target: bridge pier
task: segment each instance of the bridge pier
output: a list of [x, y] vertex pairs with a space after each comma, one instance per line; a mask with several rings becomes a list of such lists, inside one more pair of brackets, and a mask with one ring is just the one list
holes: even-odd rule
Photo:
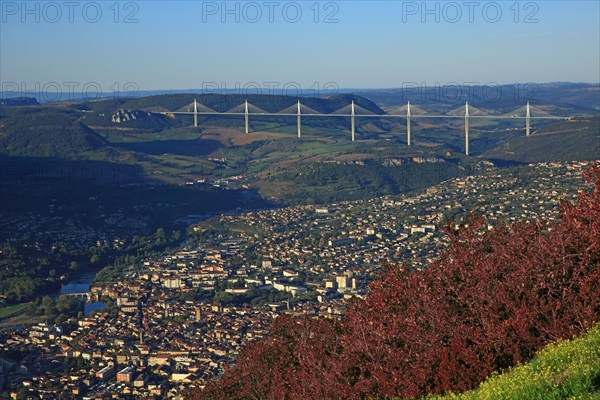
[[298, 100], [297, 109], [297, 137], [300, 138], [301, 138], [301, 107], [300, 100]]
[[526, 109], [526, 136], [530, 136], [530, 109], [529, 102], [527, 102]]
[[194, 101], [194, 126], [195, 128], [198, 127], [198, 113], [197, 102], [195, 98]]
[[249, 132], [249, 117], [248, 102], [246, 98], [245, 105], [245, 133], [248, 134]]
[[351, 106], [351, 132], [352, 142], [356, 141], [355, 140], [355, 108], [354, 101], [352, 101]]
[[410, 146], [411, 144], [411, 116], [410, 107], [410, 103], [408, 100], [407, 107], [407, 145]]
[[65, 295], [68, 297], [73, 297], [77, 299], [81, 300], [87, 303], [87, 302], [91, 302], [93, 298], [89, 292], [80, 292], [76, 293], [66, 293]]
[[466, 102], [465, 111], [465, 155], [468, 156], [469, 154], [469, 109], [468, 102]]

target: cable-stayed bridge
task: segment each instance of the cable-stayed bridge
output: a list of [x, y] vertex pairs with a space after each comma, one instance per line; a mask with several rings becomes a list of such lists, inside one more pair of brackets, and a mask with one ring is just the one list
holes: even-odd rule
[[246, 134], [250, 133], [249, 120], [251, 116], [288, 116], [297, 118], [297, 136], [301, 139], [301, 130], [302, 118], [309, 117], [315, 117], [350, 118], [351, 124], [351, 140], [355, 142], [356, 134], [356, 118], [395, 118], [406, 119], [407, 132], [407, 144], [411, 146], [411, 120], [427, 118], [432, 119], [464, 119], [465, 143], [465, 154], [469, 156], [469, 120], [476, 119], [501, 120], [505, 119], [514, 120], [525, 120], [526, 137], [531, 135], [531, 120], [567, 120], [574, 117], [553, 116], [538, 108], [530, 106], [529, 101], [525, 105], [508, 113], [499, 115], [489, 113], [471, 106], [466, 102], [464, 106], [455, 109], [446, 114], [427, 114], [423, 109], [412, 106], [417, 113], [411, 113], [411, 102], [394, 110], [396, 113], [377, 114], [353, 102], [330, 113], [321, 113], [306, 105], [302, 104], [300, 100], [295, 104], [277, 112], [268, 112], [246, 101], [224, 112], [219, 112], [195, 101], [175, 111], [150, 111], [150, 113], [166, 115], [192, 115], [194, 119], [194, 127], [198, 127], [198, 116], [244, 116]]

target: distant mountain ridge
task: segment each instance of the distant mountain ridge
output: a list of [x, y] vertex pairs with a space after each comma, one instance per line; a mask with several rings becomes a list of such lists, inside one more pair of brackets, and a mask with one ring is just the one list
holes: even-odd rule
[[302, 104], [314, 109], [320, 113], [329, 114], [342, 108], [354, 101], [356, 105], [364, 108], [376, 114], [384, 114], [385, 112], [373, 102], [365, 97], [349, 94], [338, 94], [324, 98], [312, 97], [299, 97], [272, 95], [257, 95], [251, 94], [246, 96], [235, 94], [222, 95], [218, 94], [201, 94], [188, 93], [184, 94], [173, 94], [153, 96], [132, 99], [122, 102], [114, 100], [103, 100], [84, 103], [92, 110], [117, 109], [148, 110], [160, 107], [161, 111], [175, 111], [191, 104], [196, 98], [197, 102], [218, 112], [225, 112], [244, 103], [246, 100], [253, 105], [266, 111], [275, 113], [296, 104], [300, 100]]
[[[407, 97], [418, 92], [418, 87], [424, 87], [429, 91], [428, 102], [433, 102], [459, 104], [464, 102], [465, 96], [455, 96], [456, 92], [452, 87], [459, 85], [466, 96], [471, 91], [471, 101], [478, 102], [487, 98], [490, 102], [496, 102], [494, 90], [498, 87], [502, 92], [505, 99], [511, 98], [516, 99], [528, 98], [533, 101], [556, 103], [560, 102], [571, 103], [579, 107], [600, 110], [600, 82], [558, 82], [527, 82], [503, 84], [492, 82], [472, 85], [456, 82], [437, 83], [405, 82], [400, 87], [378, 88], [336, 88], [329, 91], [338, 94], [353, 94], [363, 96], [372, 100], [381, 105], [397, 105], [406, 102], [407, 98], [418, 102], [418, 99]], [[199, 93], [203, 95], [248, 96], [262, 95], [267, 96], [283, 96], [283, 89], [272, 89], [266, 87], [243, 89], [244, 95], [241, 89], [218, 89], [216, 93], [203, 88], [136, 90], [127, 94], [128, 99], [166, 95], [177, 95], [193, 93]], [[48, 95], [57, 102], [74, 101], [84, 102], [91, 100], [88, 93], [77, 93], [65, 92]], [[436, 97], [431, 94], [436, 85], [448, 88], [445, 96]], [[97, 99], [113, 99], [116, 94], [111, 92], [96, 93]], [[36, 98], [37, 92], [25, 92], [20, 95], [26, 97]], [[0, 98], [7, 98], [14, 97], [14, 93], [0, 92]], [[298, 92], [307, 94], [315, 93], [315, 89], [303, 88]], [[593, 91], [583, 98], [579, 92], [583, 89]], [[579, 100], [570, 98], [573, 93], [578, 93]], [[598, 107], [590, 107], [590, 100]], [[42, 103], [48, 103], [43, 99], [36, 99]], [[315, 97], [324, 98], [328, 96], [318, 96], [318, 90]], [[487, 95], [482, 95], [484, 88]], [[303, 98], [310, 97], [304, 94]]]
[[364, 96], [370, 99], [382, 107], [387, 107], [403, 105], [410, 101], [411, 105], [436, 107], [455, 108], [463, 106], [467, 100], [470, 105], [483, 109], [493, 109], [503, 113], [509, 112], [523, 106], [528, 100], [532, 105], [541, 104], [551, 104], [556, 107], [559, 115], [569, 115], [575, 112], [589, 114], [600, 111], [600, 83], [520, 83], [499, 85], [492, 82], [486, 85], [477, 85], [469, 86], [452, 83], [433, 85], [425, 85], [414, 83], [406, 84], [405, 88], [361, 90], [353, 91], [357, 95]]
[[[87, 112], [82, 121], [89, 126], [104, 129], [119, 125], [127, 128], [157, 132], [166, 129], [192, 125], [192, 117], [184, 115], [162, 115], [157, 112], [163, 112], [190, 111], [192, 103], [196, 100], [199, 108], [199, 113], [208, 109], [221, 113], [235, 109], [237, 113], [243, 112], [243, 105], [247, 99], [251, 114], [256, 114], [260, 112], [277, 113], [296, 106], [298, 101], [305, 107], [318, 113], [330, 114], [349, 106], [354, 101], [356, 107], [364, 109], [369, 114], [385, 114], [385, 112], [373, 102], [363, 97], [349, 94], [338, 94], [326, 98], [281, 96], [275, 95], [228, 95], [188, 93], [162, 95], [131, 99], [124, 101], [109, 99], [81, 103], [76, 106]], [[304, 120], [302, 124], [328, 128], [336, 128], [349, 126], [351, 120], [342, 118], [325, 118], [314, 117]], [[240, 116], [216, 116], [201, 116], [203, 122], [209, 121], [211, 126], [232, 127], [240, 127]], [[250, 122], [291, 122], [290, 117], [278, 116], [262, 117], [258, 115], [253, 115]], [[371, 123], [373, 128], [382, 129], [388, 121], [359, 121], [358, 124]], [[344, 113], [350, 114], [349, 108]]]
[[40, 105], [40, 103], [33, 97], [6, 98], [0, 97], [0, 107], [8, 107], [27, 106]]

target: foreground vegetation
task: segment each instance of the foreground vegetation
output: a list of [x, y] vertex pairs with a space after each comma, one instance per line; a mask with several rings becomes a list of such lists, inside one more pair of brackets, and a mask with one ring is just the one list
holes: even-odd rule
[[596, 324], [592, 329], [581, 337], [572, 341], [558, 341], [550, 344], [540, 351], [531, 362], [513, 368], [502, 374], [494, 374], [489, 378], [476, 390], [460, 394], [449, 394], [442, 396], [428, 396], [427, 400], [465, 400], [496, 399], [526, 400], [541, 399], [600, 399], [600, 324]]
[[534, 223], [517, 223], [509, 227], [500, 225], [490, 231], [486, 230], [483, 218], [473, 215], [458, 230], [450, 222], [446, 228], [451, 243], [440, 259], [424, 270], [410, 270], [401, 266], [389, 265], [381, 278], [372, 282], [368, 297], [350, 303], [343, 320], [280, 317], [275, 320], [268, 340], [250, 344], [240, 354], [235, 366], [226, 370], [223, 376], [192, 396], [209, 399], [285, 398], [349, 399], [411, 397], [472, 390], [492, 374], [531, 360], [547, 343], [580, 335], [590, 328], [600, 317], [600, 198], [600, 165], [596, 164], [585, 173], [588, 182], [596, 186], [591, 192], [583, 191], [575, 205], [562, 203], [560, 221], [549, 225], [541, 221]]

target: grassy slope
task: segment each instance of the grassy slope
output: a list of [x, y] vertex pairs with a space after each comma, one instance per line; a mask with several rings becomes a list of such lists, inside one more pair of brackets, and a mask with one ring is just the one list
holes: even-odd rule
[[460, 394], [450, 394], [443, 396], [429, 396], [427, 400], [457, 400], [504, 399], [508, 400], [559, 399], [600, 399], [600, 322], [581, 337], [570, 341], [559, 341], [551, 344], [542, 349], [533, 360], [526, 364], [517, 366], [502, 374], [493, 375], [489, 378], [476, 390]]
[[600, 158], [600, 118], [594, 118], [570, 121], [563, 121], [548, 125], [533, 133], [531, 137], [516, 136], [481, 156], [486, 158], [528, 162], [590, 160]]
[[9, 317], [17, 314], [21, 312], [26, 309], [29, 305], [31, 303], [20, 303], [22, 304], [18, 304], [6, 307], [0, 308], [0, 319]]

